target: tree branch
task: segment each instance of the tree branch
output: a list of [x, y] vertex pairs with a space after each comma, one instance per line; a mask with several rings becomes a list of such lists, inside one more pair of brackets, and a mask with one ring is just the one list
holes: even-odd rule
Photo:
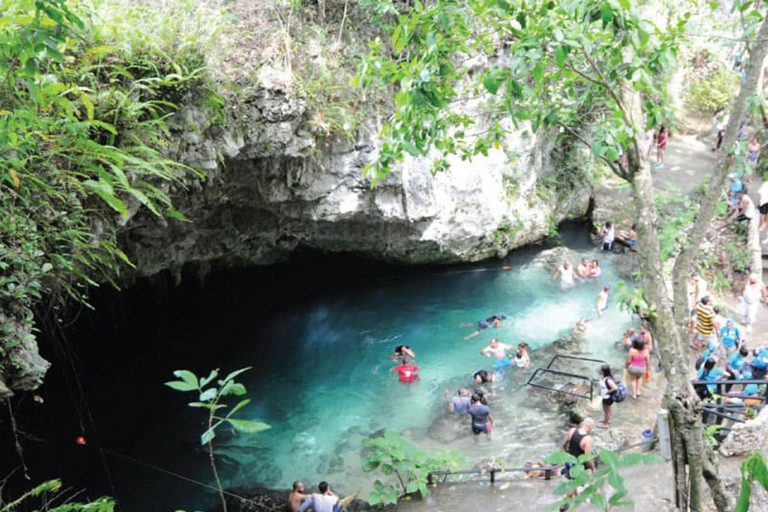
[[[614, 162], [610, 161], [603, 156], [598, 157], [605, 162], [612, 170], [616, 174], [622, 178], [627, 179], [627, 173], [622, 166], [618, 165]], [[582, 137], [574, 130], [563, 123], [557, 120], [558, 125], [567, 131], [591, 150], [592, 146], [588, 141]]]

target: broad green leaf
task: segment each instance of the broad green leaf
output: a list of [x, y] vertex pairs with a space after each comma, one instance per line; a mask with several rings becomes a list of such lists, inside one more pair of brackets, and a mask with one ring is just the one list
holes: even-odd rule
[[237, 430], [241, 432], [250, 434], [255, 433], [272, 428], [268, 424], [261, 422], [248, 420], [236, 419], [230, 418], [226, 420]]
[[170, 381], [163, 384], [175, 390], [184, 392], [191, 391], [196, 391], [198, 387], [183, 381]]
[[557, 47], [555, 57], [557, 66], [562, 69], [565, 67], [566, 57], [566, 52], [564, 47], [563, 46], [559, 46]]
[[209, 388], [209, 389], [203, 391], [199, 396], [199, 401], [202, 402], [208, 402], [214, 399], [217, 395], [217, 389], [213, 388]]
[[211, 371], [211, 373], [205, 378], [200, 380], [200, 387], [203, 388], [208, 384], [214, 380], [218, 375], [218, 369], [215, 369]]
[[196, 388], [199, 386], [197, 377], [193, 372], [186, 370], [177, 370], [173, 372], [174, 376], [195, 387]]
[[201, 436], [201, 445], [205, 445], [211, 442], [215, 437], [215, 432], [213, 428], [209, 429], [207, 429]]
[[487, 74], [483, 80], [483, 84], [485, 88], [490, 94], [495, 95], [498, 90], [500, 85], [498, 81], [493, 75]]
[[234, 379], [236, 377], [245, 372], [250, 370], [251, 368], [250, 366], [232, 372], [225, 377], [222, 382], [222, 384]]

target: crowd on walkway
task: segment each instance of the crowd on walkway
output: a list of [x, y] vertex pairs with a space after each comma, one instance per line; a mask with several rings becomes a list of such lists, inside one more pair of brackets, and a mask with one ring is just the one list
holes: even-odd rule
[[[694, 384], [695, 392], [704, 400], [716, 395], [733, 404], [762, 404], [758, 396], [758, 385], [747, 381], [764, 379], [768, 370], [768, 343], [761, 346], [751, 346], [747, 339], [752, 333], [760, 305], [768, 306], [768, 293], [760, 275], [748, 275], [740, 294], [741, 308], [737, 321], [722, 314], [723, 308], [715, 305], [705, 278], [696, 271], [689, 278], [690, 345], [695, 361], [695, 378], [707, 384]], [[593, 452], [594, 444], [591, 433], [594, 428], [610, 428], [613, 417], [613, 406], [629, 397], [635, 400], [642, 398], [643, 388], [652, 381], [652, 357], [656, 357], [661, 365], [655, 339], [647, 324], [638, 329], [628, 328], [616, 345], [627, 352], [624, 367], [626, 384], [616, 377], [610, 365], [604, 363], [599, 369], [599, 386], [603, 417], [599, 422], [587, 417], [576, 427], [569, 429], [562, 443], [563, 450], [576, 457]], [[484, 433], [489, 441], [496, 423], [488, 399], [500, 373], [529, 369], [532, 363], [527, 343], [511, 345], [494, 338], [479, 352], [493, 361], [493, 369], [480, 369], [452, 396], [446, 396], [449, 413], [466, 419], [473, 437]], [[595, 319], [581, 318], [572, 329], [572, 336], [584, 336], [590, 331], [593, 321], [600, 321], [609, 304], [612, 286], [601, 282], [602, 270], [598, 259], [583, 257], [576, 268], [567, 259], [558, 265], [549, 281], [556, 282], [564, 293], [581, 283], [596, 282], [602, 284], [595, 300]], [[728, 176], [726, 199], [728, 207], [721, 229], [742, 221], [759, 222], [759, 232], [768, 227], [768, 180], [759, 188], [757, 205], [749, 196], [747, 186], [736, 172]], [[342, 507], [339, 497], [322, 481], [316, 494], [305, 494], [303, 482], [296, 482], [289, 497], [291, 511], [303, 512], [312, 506], [316, 512], [338, 512]], [[632, 250], [639, 243], [635, 225], [624, 221], [615, 226], [607, 221], [600, 230], [600, 251], [612, 252], [617, 242]], [[395, 366], [391, 369], [402, 383], [411, 383], [419, 379], [416, 353], [409, 345], [398, 345], [390, 356]], [[655, 167], [662, 168], [669, 134], [664, 126], [656, 132], [648, 131], [645, 151], [648, 158], [656, 148]], [[475, 322], [460, 324], [462, 328], [474, 328], [463, 340], [468, 341], [489, 329], [499, 329], [508, 318], [502, 314], [495, 314]], [[526, 462], [528, 479], [561, 474], [567, 478], [573, 465], [567, 463], [562, 470], [544, 471], [544, 461], [537, 464]], [[716, 116], [713, 151], [720, 151], [728, 114]], [[760, 144], [754, 137], [747, 146], [746, 164], [754, 171], [760, 154]], [[745, 380], [744, 384], [737, 383], [717, 384], [719, 380]], [[616, 231], [623, 224], [628, 224], [625, 229]], [[585, 464], [591, 468], [593, 461]]]

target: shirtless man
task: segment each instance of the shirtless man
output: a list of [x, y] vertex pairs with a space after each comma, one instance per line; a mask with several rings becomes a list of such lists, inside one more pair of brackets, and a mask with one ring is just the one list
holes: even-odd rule
[[583, 278], [581, 279], [588, 277], [590, 269], [590, 263], [588, 258], [582, 258], [581, 262], [577, 268], [577, 273], [578, 277]]
[[557, 268], [550, 280], [550, 282], [554, 281], [560, 275], [560, 286], [563, 290], [572, 288], [574, 284], [574, 278], [577, 278], [581, 280], [581, 278], [575, 275], [573, 267], [569, 261], [565, 260], [560, 267]]
[[499, 361], [504, 361], [502, 360], [508, 359], [507, 352], [515, 350], [513, 346], [499, 342], [498, 338], [493, 338], [490, 343], [490, 345], [481, 350], [481, 354], [487, 357], [492, 357]]
[[311, 496], [308, 494], [304, 494], [305, 488], [303, 482], [299, 481], [294, 481], [292, 490], [288, 496], [288, 505], [292, 512], [297, 512], [302, 504], [306, 499]]
[[602, 316], [604, 311], [607, 309], [607, 304], [610, 291], [610, 286], [605, 286], [598, 296], [596, 306], [597, 312], [599, 316]]

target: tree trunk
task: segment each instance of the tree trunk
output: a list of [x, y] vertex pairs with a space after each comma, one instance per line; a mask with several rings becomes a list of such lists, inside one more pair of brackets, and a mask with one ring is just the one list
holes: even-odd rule
[[[675, 311], [678, 324], [684, 323], [687, 318], [687, 278], [691, 271], [695, 257], [714, 217], [716, 205], [732, 160], [731, 153], [741, 123], [746, 113], [749, 100], [755, 93], [762, 74], [763, 66], [768, 49], [768, 16], [761, 25], [759, 32], [751, 49], [745, 77], [739, 93], [730, 110], [730, 115], [717, 163], [703, 198], [699, 202], [701, 207], [688, 238], [688, 244], [679, 255], [674, 266], [673, 277]], [[761, 260], [758, 268], [762, 268]]]

